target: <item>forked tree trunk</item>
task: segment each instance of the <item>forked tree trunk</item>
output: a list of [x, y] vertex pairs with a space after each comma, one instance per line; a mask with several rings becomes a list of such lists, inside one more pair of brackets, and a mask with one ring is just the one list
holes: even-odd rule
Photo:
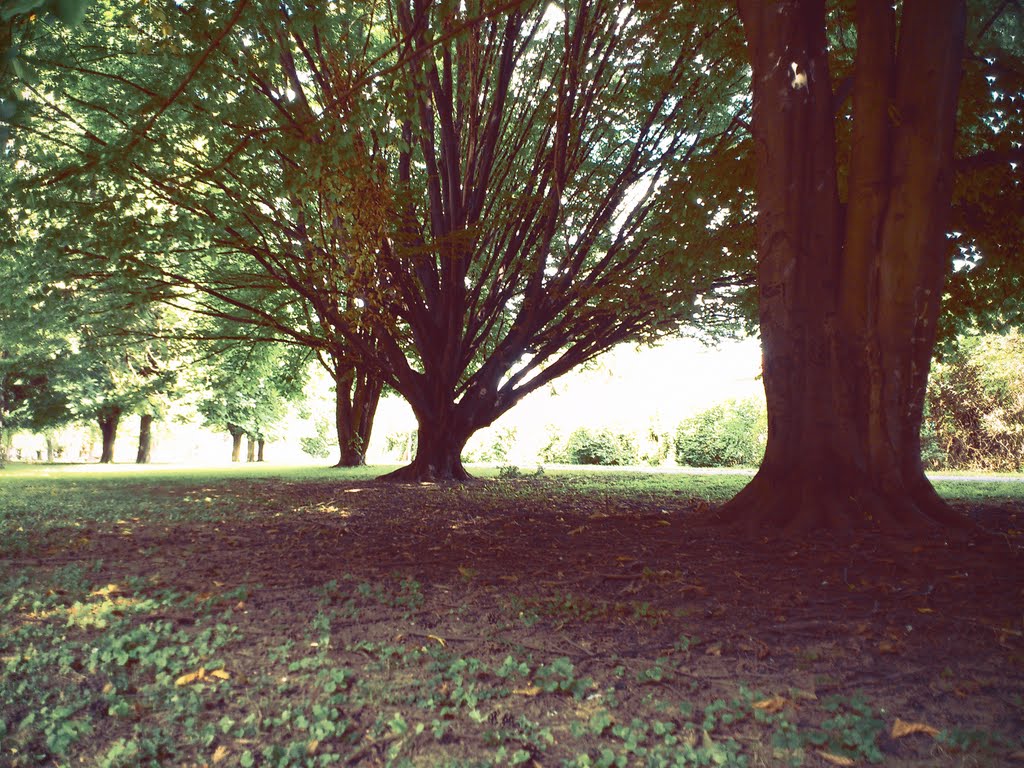
[[255, 437], [247, 434], [246, 436], [247, 440], [247, 455], [246, 460], [250, 463], [254, 462], [256, 458], [256, 445], [257, 441]]
[[416, 453], [411, 463], [379, 478], [387, 481], [410, 482], [462, 482], [472, 478], [462, 465], [461, 454], [473, 430], [456, 417], [452, 411], [445, 411], [440, 418], [431, 418], [418, 415], [418, 423]]
[[820, 528], [841, 529], [870, 527], [907, 532], [962, 521], [937, 495], [924, 473], [920, 457], [920, 430], [925, 390], [949, 255], [944, 233], [952, 185], [952, 150], [964, 30], [964, 0], [905, 0], [899, 32], [891, 3], [858, 2], [854, 121], [846, 206], [840, 202], [833, 97], [828, 65], [824, 0], [739, 1], [753, 72], [754, 107], [752, 127], [757, 151], [759, 292], [764, 381], [769, 419], [767, 451], [756, 477], [721, 511], [726, 519], [753, 533], [772, 535]]
[[336, 429], [340, 453], [337, 467], [352, 467], [364, 465], [366, 452], [371, 435], [375, 413], [381, 396], [382, 384], [378, 378], [349, 366], [338, 365], [335, 369], [336, 409]]
[[266, 440], [262, 437], [258, 439], [257, 446], [257, 462], [265, 462], [265, 446]]
[[100, 463], [112, 463], [114, 459], [114, 450], [117, 430], [122, 408], [116, 405], [103, 407], [97, 418], [102, 437], [102, 450]]
[[232, 445], [231, 462], [239, 462], [241, 457], [241, 451], [242, 439], [245, 434], [244, 430], [236, 425], [228, 424], [228, 430], [232, 440]]
[[149, 463], [151, 458], [152, 434], [152, 425], [154, 418], [151, 414], [141, 414], [140, 419], [139, 442], [136, 460], [136, 464], [142, 464]]

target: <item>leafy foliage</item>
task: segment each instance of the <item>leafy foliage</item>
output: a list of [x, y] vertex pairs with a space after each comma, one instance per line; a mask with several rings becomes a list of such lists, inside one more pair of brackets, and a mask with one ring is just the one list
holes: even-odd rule
[[674, 444], [676, 462], [681, 465], [696, 467], [719, 467], [758, 466], [764, 453], [767, 431], [767, 415], [763, 400], [750, 398], [746, 400], [731, 400], [714, 406], [683, 421], [677, 429]]
[[925, 453], [936, 467], [952, 469], [979, 469], [1017, 472], [1024, 469], [1024, 336], [1016, 329], [1004, 335], [961, 337], [956, 344], [932, 370], [927, 396], [927, 409], [923, 431], [926, 438]]
[[203, 391], [198, 408], [209, 426], [247, 435], [252, 439], [269, 440], [273, 438], [276, 425], [285, 415], [288, 403], [301, 395], [309, 360], [302, 350], [285, 345], [262, 342], [243, 342], [226, 347], [214, 347], [212, 356], [204, 366]]
[[573, 431], [563, 442], [555, 439], [543, 450], [541, 458], [547, 462], [586, 465], [623, 466], [636, 464], [639, 458], [635, 437], [630, 433], [617, 432], [607, 428], [596, 428], [580, 427]]

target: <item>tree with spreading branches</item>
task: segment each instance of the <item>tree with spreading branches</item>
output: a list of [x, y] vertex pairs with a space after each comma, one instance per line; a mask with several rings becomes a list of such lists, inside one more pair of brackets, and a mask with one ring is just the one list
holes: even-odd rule
[[[68, 160], [32, 178], [47, 189], [88, 185], [83, 194], [65, 196], [91, 224], [87, 241], [65, 231], [58, 246], [67, 258], [109, 275], [132, 271], [153, 295], [235, 322], [245, 322], [333, 357], [339, 382], [371, 380], [371, 387], [351, 386], [352, 398], [388, 385], [408, 400], [419, 422], [417, 457], [393, 479], [466, 479], [460, 456], [468, 438], [539, 388], [622, 341], [649, 341], [699, 322], [736, 327], [736, 300], [750, 269], [741, 226], [748, 210], [708, 204], [722, 189], [702, 173], [743, 131], [745, 70], [730, 54], [739, 30], [732, 10], [684, 3], [626, 5], [608, 0], [560, 5], [532, 0], [457, 3], [402, 2], [339, 4], [336, 8], [280, 3], [242, 2], [148, 19], [144, 10], [117, 11], [98, 3], [94, 31], [85, 20], [80, 58], [54, 65], [61, 74], [36, 105], [40, 113], [63, 107]], [[128, 235], [105, 215], [113, 203], [138, 212]], [[109, 36], [111, 14], [131, 17], [136, 25]]]

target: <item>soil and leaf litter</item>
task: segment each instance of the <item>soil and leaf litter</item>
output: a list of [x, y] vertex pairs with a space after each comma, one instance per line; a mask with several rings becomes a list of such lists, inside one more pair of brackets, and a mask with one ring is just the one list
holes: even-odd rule
[[[1006, 765], [1024, 761], [1024, 571], [1020, 568], [1024, 504], [1009, 484], [998, 485], [1000, 497], [953, 501], [989, 533], [949, 542], [938, 534], [896, 544], [864, 533], [850, 540], [750, 541], [702, 523], [747, 477], [572, 473], [486, 479], [462, 485], [391, 485], [336, 471], [264, 475], [20, 477], [0, 483], [2, 517], [0, 741], [3, 765], [375, 766]], [[968, 485], [944, 487], [954, 500]]]

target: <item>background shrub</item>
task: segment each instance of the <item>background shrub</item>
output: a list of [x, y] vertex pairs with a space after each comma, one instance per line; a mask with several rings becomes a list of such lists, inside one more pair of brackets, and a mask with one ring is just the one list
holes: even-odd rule
[[636, 440], [632, 434], [613, 431], [605, 428], [595, 429], [580, 427], [572, 432], [563, 443], [556, 431], [550, 433], [548, 443], [540, 452], [540, 457], [544, 462], [585, 465], [627, 466], [638, 463], [639, 458]]
[[608, 429], [592, 430], [582, 426], [571, 433], [566, 444], [567, 463], [585, 465], [602, 465], [617, 466], [632, 465], [638, 463], [638, 453], [635, 439], [630, 434], [613, 432]]
[[945, 354], [942, 362], [933, 365], [926, 397], [926, 414], [922, 429], [923, 459], [933, 468], [1021, 471], [1024, 467], [1024, 338], [1017, 330], [1006, 334], [959, 338], [954, 348]]
[[675, 440], [675, 456], [677, 464], [694, 467], [718, 467], [757, 466], [763, 457], [767, 430], [767, 416], [764, 401], [751, 398], [743, 400], [731, 400], [714, 406], [682, 422], [677, 429]]

